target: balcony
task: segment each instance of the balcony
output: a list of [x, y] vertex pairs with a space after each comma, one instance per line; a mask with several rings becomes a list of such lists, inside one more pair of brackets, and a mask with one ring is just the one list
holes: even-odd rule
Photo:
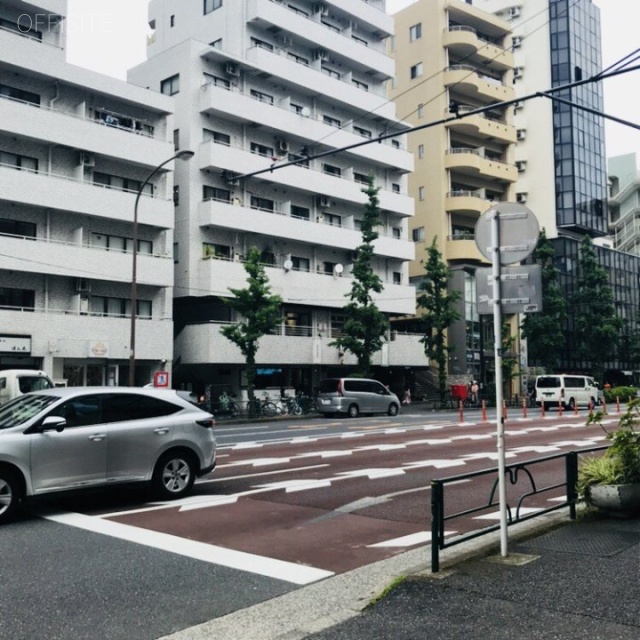
[[0, 51], [2, 51], [2, 63], [17, 67], [26, 67], [30, 69], [29, 60], [34, 60], [40, 58], [45, 58], [59, 65], [65, 63], [65, 53], [64, 49], [56, 45], [48, 43], [18, 32], [4, 28], [0, 28]]
[[[293, 217], [286, 212], [289, 206], [283, 206], [283, 213], [252, 209], [242, 205], [215, 200], [205, 200], [199, 204], [199, 223], [200, 227], [221, 228], [265, 236], [270, 236], [276, 239], [296, 241], [316, 246], [321, 245], [352, 252], [362, 241], [361, 232], [354, 229], [324, 224], [314, 218], [309, 220]], [[373, 245], [377, 255], [402, 260], [413, 260], [415, 255], [413, 242], [390, 237], [380, 236]]]
[[333, 101], [339, 102], [364, 114], [375, 112], [375, 116], [395, 121], [395, 105], [387, 99], [385, 95], [375, 93], [358, 88], [349, 80], [331, 77], [320, 70], [298, 63], [287, 57], [286, 52], [272, 51], [260, 46], [254, 46], [247, 51], [247, 61], [262, 72], [274, 76], [283, 85], [292, 87], [306, 95], [322, 95]]
[[[280, 335], [268, 335], [261, 338], [256, 360], [260, 366], [274, 363], [290, 365], [339, 365], [341, 361], [337, 348], [328, 346], [333, 338], [320, 332], [309, 326], [312, 336], [286, 335], [284, 329]], [[176, 339], [175, 346], [176, 354], [183, 364], [202, 364], [214, 362], [243, 365], [244, 359], [238, 348], [219, 332], [223, 324], [213, 322], [186, 326]], [[427, 366], [428, 362], [422, 345], [419, 341], [422, 335], [396, 333], [391, 341], [385, 344], [381, 350], [373, 355], [373, 366]], [[348, 353], [344, 361], [351, 363], [353, 357]]]
[[[328, 195], [331, 199], [342, 200], [360, 205], [366, 204], [366, 197], [362, 192], [363, 185], [350, 179], [333, 176], [320, 171], [299, 166], [289, 166], [255, 176], [254, 180], [262, 180], [299, 190], [303, 190], [316, 194]], [[227, 170], [239, 175], [267, 169], [273, 165], [272, 159], [252, 153], [247, 149], [225, 145], [211, 141], [201, 144], [199, 151], [199, 169], [217, 172]], [[382, 189], [378, 194], [381, 209], [407, 216], [413, 215], [413, 199], [406, 195]]]
[[[311, 113], [305, 115], [296, 113], [287, 106], [281, 106], [262, 102], [250, 96], [249, 90], [245, 91], [236, 88], [232, 90], [212, 83], [203, 86], [200, 96], [200, 111], [205, 114], [246, 123], [260, 122], [263, 126], [271, 129], [294, 140], [300, 140], [298, 150], [293, 146], [292, 151], [296, 152], [308, 141], [322, 140], [324, 144], [339, 148], [363, 142], [365, 138], [346, 129], [339, 129], [323, 122]], [[346, 152], [352, 156], [385, 168], [394, 168], [408, 172], [413, 171], [413, 159], [411, 154], [405, 150], [393, 147], [389, 139], [379, 144], [367, 144]]]
[[515, 165], [506, 163], [485, 157], [480, 149], [468, 148], [453, 148], [446, 151], [445, 158], [445, 169], [456, 171], [458, 174], [470, 176], [478, 176], [504, 182], [516, 182], [518, 178], [518, 172]]
[[[131, 281], [132, 265], [132, 253], [111, 251], [69, 242], [59, 242], [37, 238], [27, 238], [0, 234], [0, 253], [3, 257], [2, 268], [9, 271], [32, 273], [45, 273], [52, 275], [89, 278], [99, 280], [127, 283]], [[137, 261], [137, 280], [146, 285], [161, 287], [171, 286], [173, 281], [173, 259], [167, 256], [150, 255], [138, 252]]]
[[448, 236], [445, 247], [445, 257], [447, 261], [466, 262], [479, 262], [485, 264], [490, 264], [488, 260], [484, 257], [478, 249], [472, 231], [469, 235], [459, 236]]
[[[285, 304], [287, 303], [334, 308], [342, 308], [347, 300], [346, 295], [351, 291], [352, 278], [292, 270], [288, 271], [280, 267], [266, 267], [265, 271], [269, 279], [272, 292], [281, 296]], [[241, 262], [211, 259], [202, 259], [199, 264], [197, 286], [199, 292], [214, 296], [229, 297], [229, 288], [245, 288], [247, 274]], [[385, 289], [379, 294], [374, 294], [374, 300], [382, 312], [396, 314], [411, 314], [415, 312], [415, 290], [412, 286], [386, 284]]]
[[[0, 165], [0, 192], [4, 200], [35, 206], [121, 221], [132, 222], [135, 199], [135, 193], [105, 188], [99, 185], [59, 175], [17, 170], [9, 165]], [[139, 203], [139, 222], [157, 228], [172, 229], [174, 225], [174, 209], [173, 202], [165, 199], [142, 196]]]
[[[376, 50], [377, 43], [368, 46], [353, 39], [350, 35], [351, 27], [347, 28], [349, 33], [337, 32], [327, 27], [317, 18], [319, 14], [306, 15], [292, 10], [285, 5], [269, 0], [249, 0], [247, 8], [247, 21], [258, 26], [265, 31], [270, 31], [295, 34], [296, 39], [304, 41], [312, 49], [320, 48], [349, 59], [354, 67], [367, 74], [372, 73], [380, 79], [388, 79], [394, 76], [394, 61], [381, 50]], [[286, 44], [282, 47], [286, 54]], [[339, 10], [344, 11], [342, 6]]]
[[[464, 115], [474, 109], [470, 107], [460, 107], [459, 113], [463, 118], [450, 120], [444, 124], [450, 130], [460, 134], [494, 140], [507, 144], [515, 144], [517, 140], [517, 131], [515, 126], [509, 124], [505, 121], [490, 117], [486, 114]], [[446, 111], [445, 117], [450, 117], [450, 112]]]
[[474, 28], [467, 26], [453, 26], [444, 30], [443, 44], [457, 59], [468, 59], [472, 58], [488, 68], [505, 71], [514, 67], [514, 57], [512, 52], [481, 37]]
[[[90, 351], [90, 344], [98, 339], [107, 346], [110, 359], [129, 359], [130, 318], [85, 315], [65, 310], [49, 308], [37, 308], [32, 311], [0, 309], [0, 327], [19, 327], [21, 335], [30, 335], [32, 339], [31, 356], [36, 357], [48, 356], [86, 359]], [[136, 352], [137, 360], [150, 360], [157, 361], [166, 351], [165, 345], [172, 345], [173, 337], [173, 322], [169, 319], [147, 319], [139, 318], [137, 323]], [[54, 344], [55, 351], [51, 352]]]
[[0, 118], [5, 129], [15, 135], [56, 145], [61, 145], [114, 158], [149, 167], [154, 167], [174, 153], [173, 145], [145, 135], [137, 135], [131, 131], [120, 128], [107, 126], [101, 122], [14, 99], [0, 99]]
[[486, 199], [482, 193], [478, 191], [465, 191], [459, 190], [446, 193], [445, 210], [452, 213], [471, 213], [479, 215], [483, 213], [493, 204], [490, 200]]
[[466, 95], [478, 101], [487, 103], [514, 100], [516, 96], [514, 87], [504, 85], [501, 81], [491, 76], [483, 74], [476, 68], [472, 66], [460, 64], [451, 66], [445, 70], [443, 79], [445, 87], [449, 88], [455, 86], [456, 93]]

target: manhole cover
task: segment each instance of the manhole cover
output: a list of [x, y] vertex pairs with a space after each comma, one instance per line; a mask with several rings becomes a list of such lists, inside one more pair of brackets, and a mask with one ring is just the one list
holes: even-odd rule
[[593, 527], [577, 525], [568, 525], [521, 545], [529, 548], [606, 557], [615, 555], [639, 543], [640, 539], [637, 532], [627, 531], [620, 531], [599, 527]]

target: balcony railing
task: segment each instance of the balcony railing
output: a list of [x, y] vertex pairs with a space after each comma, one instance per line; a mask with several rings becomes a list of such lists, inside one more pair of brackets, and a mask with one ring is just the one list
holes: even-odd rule
[[[90, 311], [91, 310], [65, 309], [42, 307], [20, 307], [16, 306], [0, 305], [0, 311], [22, 312], [46, 314], [102, 317], [113, 318], [129, 318], [130, 314], [120, 314]], [[172, 315], [154, 315], [150, 317], [147, 315], [137, 315], [138, 320], [169, 321], [173, 321]]]
[[470, 72], [469, 75], [474, 74], [480, 79], [489, 82], [498, 86], [504, 86], [504, 85], [501, 79], [482, 73], [478, 68], [471, 65], [461, 64], [456, 64], [448, 67], [448, 71], [457, 71], [461, 70]]
[[62, 50], [62, 48], [58, 45], [44, 41], [40, 38], [31, 35], [27, 32], [16, 29], [9, 28], [5, 26], [0, 26], [0, 31], [11, 33], [18, 36], [46, 46], [51, 47], [55, 49]]
[[498, 48], [504, 50], [503, 46], [491, 40], [487, 37], [480, 34], [474, 28], [467, 26], [458, 25], [445, 28], [444, 32], [452, 32], [461, 31], [473, 33], [479, 40], [487, 44], [489, 44]]

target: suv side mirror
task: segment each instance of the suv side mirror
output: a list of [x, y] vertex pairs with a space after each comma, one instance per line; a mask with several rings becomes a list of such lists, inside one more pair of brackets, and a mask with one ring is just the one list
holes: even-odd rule
[[59, 433], [63, 431], [66, 424], [66, 419], [60, 416], [47, 416], [43, 421], [41, 427], [41, 431], [44, 432], [54, 430]]

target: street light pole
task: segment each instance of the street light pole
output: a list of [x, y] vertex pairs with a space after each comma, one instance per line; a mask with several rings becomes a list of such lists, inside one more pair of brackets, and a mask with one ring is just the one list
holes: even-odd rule
[[155, 167], [149, 174], [140, 186], [136, 195], [134, 207], [133, 223], [132, 256], [132, 272], [130, 302], [130, 345], [129, 368], [129, 387], [135, 386], [135, 362], [136, 326], [137, 304], [137, 265], [138, 221], [138, 204], [144, 188], [158, 171], [167, 164], [177, 159], [188, 160], [194, 156], [194, 152], [190, 150], [182, 150]]

